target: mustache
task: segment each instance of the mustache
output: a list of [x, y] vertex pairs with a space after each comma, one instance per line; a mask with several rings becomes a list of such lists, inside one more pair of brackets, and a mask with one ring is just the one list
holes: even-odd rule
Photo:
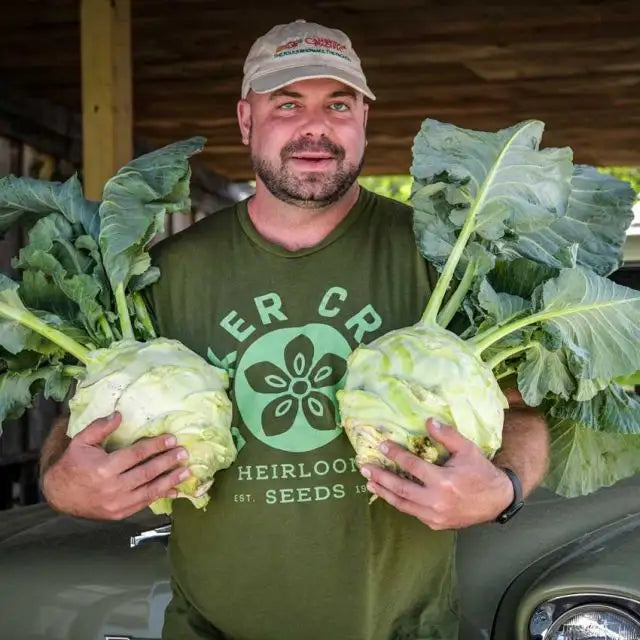
[[281, 149], [281, 159], [284, 160], [301, 152], [325, 152], [340, 160], [344, 159], [345, 155], [345, 149], [328, 138], [324, 137], [318, 140], [313, 140], [306, 138], [302, 138], [288, 143]]

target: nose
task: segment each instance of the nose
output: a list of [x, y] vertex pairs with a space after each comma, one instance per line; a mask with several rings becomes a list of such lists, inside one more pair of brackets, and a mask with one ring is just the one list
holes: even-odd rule
[[300, 132], [302, 136], [314, 138], [317, 137], [328, 136], [331, 130], [330, 123], [324, 110], [321, 106], [320, 108], [308, 109], [306, 112], [306, 117], [304, 121], [301, 125]]

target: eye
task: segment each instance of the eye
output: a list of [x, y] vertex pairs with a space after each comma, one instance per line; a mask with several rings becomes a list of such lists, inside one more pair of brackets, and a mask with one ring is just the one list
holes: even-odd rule
[[350, 108], [351, 107], [347, 104], [343, 102], [333, 102], [335, 103], [331, 103], [330, 108], [332, 110], [340, 112], [345, 112], [349, 110]]
[[297, 106], [294, 102], [286, 102], [281, 104], [277, 107], [281, 110], [287, 111], [292, 110]]

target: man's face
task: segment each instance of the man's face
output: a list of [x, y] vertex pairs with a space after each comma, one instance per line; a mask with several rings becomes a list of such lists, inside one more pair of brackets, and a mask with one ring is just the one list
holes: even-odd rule
[[266, 94], [250, 93], [247, 100], [238, 103], [238, 115], [244, 143], [250, 146], [252, 163], [257, 176], [272, 194], [283, 201], [307, 208], [323, 208], [340, 199], [355, 181], [362, 167], [365, 145], [365, 130], [368, 106], [364, 103], [362, 95], [346, 85], [331, 79], [311, 79], [293, 83], [279, 90]]

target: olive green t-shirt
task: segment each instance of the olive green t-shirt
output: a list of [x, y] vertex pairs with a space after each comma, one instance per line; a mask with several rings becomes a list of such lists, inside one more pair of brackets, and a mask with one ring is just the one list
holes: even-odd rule
[[354, 451], [339, 424], [335, 392], [344, 384], [347, 356], [357, 345], [418, 320], [429, 298], [431, 274], [415, 248], [410, 208], [362, 189], [358, 201], [343, 221], [321, 243], [309, 249], [289, 251], [260, 237], [249, 218], [246, 201], [213, 215], [155, 247], [153, 258], [163, 274], [151, 293], [160, 335], [176, 339], [212, 362], [223, 365], [231, 374], [234, 431], [241, 447], [232, 467], [216, 474], [207, 510], [195, 510], [187, 500], [175, 500], [169, 555], [174, 578], [191, 605], [226, 636], [238, 640], [386, 640], [395, 639], [453, 640], [457, 637], [453, 532], [436, 532], [379, 499], [370, 505], [365, 481], [354, 464]]

